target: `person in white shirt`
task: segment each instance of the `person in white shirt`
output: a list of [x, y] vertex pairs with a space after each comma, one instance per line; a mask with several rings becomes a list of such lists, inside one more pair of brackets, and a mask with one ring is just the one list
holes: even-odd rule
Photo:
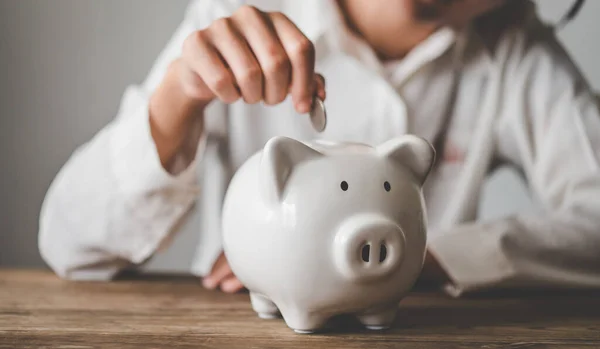
[[[250, 0], [195, 0], [190, 3], [186, 16], [143, 83], [126, 90], [118, 116], [72, 155], [54, 180], [42, 206], [38, 246], [45, 261], [60, 277], [76, 280], [109, 280], [126, 267], [141, 265], [169, 244], [185, 221], [198, 216], [199, 244], [189, 272], [204, 278], [204, 286], [234, 293], [243, 287], [230, 270], [222, 250], [220, 235], [220, 206], [228, 182], [235, 170], [271, 137], [284, 135], [301, 140], [316, 139], [363, 142], [375, 146], [390, 138], [411, 132], [435, 144], [439, 158], [424, 188], [428, 214], [428, 255], [422, 275], [436, 279], [452, 295], [500, 287], [600, 287], [600, 113], [595, 93], [555, 37], [554, 28], [538, 19], [534, 3], [527, 0]], [[477, 221], [477, 203], [485, 177], [501, 163], [518, 167], [543, 206], [538, 215], [518, 214], [488, 222]], [[311, 127], [307, 114], [316, 95], [325, 100], [329, 118], [326, 130], [318, 134]]]

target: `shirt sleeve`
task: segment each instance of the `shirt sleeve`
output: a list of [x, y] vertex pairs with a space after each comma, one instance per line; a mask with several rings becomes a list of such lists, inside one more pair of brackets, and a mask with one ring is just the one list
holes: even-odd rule
[[476, 222], [457, 227], [448, 234], [431, 242], [430, 251], [452, 279], [445, 290], [456, 296], [469, 292], [492, 288], [533, 287], [583, 288], [600, 286], [600, 116], [598, 100], [589, 85], [550, 30], [540, 25], [521, 34], [516, 34], [504, 43], [502, 49], [509, 53], [504, 76], [505, 91], [495, 136], [497, 153], [500, 158], [521, 170], [542, 206], [542, 212], [538, 214], [518, 214], [488, 222]]
[[[173, 232], [176, 226], [190, 210], [199, 193], [197, 171], [206, 140], [200, 133], [191, 133], [180, 153], [176, 155], [172, 168], [163, 169], [150, 131], [148, 105], [149, 97], [162, 79], [170, 63], [180, 55], [183, 42], [192, 31], [210, 24], [214, 18], [226, 14], [234, 2], [198, 0], [190, 3], [183, 20], [155, 62], [144, 83], [129, 87], [124, 93], [117, 117], [100, 131], [88, 142], [77, 149], [61, 169], [49, 188], [42, 206], [38, 242], [41, 255], [48, 265], [61, 277], [72, 279], [111, 279], [120, 269], [133, 264], [140, 264], [149, 258]], [[218, 113], [224, 109], [209, 106], [205, 113]]]

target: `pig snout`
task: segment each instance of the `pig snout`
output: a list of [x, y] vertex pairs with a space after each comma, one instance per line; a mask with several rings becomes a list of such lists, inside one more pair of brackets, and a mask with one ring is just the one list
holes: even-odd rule
[[348, 279], [359, 282], [381, 280], [399, 268], [404, 254], [405, 244], [405, 237], [403, 231], [396, 223], [385, 217], [377, 214], [362, 214], [348, 218], [342, 223], [335, 237], [333, 245], [333, 253], [336, 266], [339, 272]]

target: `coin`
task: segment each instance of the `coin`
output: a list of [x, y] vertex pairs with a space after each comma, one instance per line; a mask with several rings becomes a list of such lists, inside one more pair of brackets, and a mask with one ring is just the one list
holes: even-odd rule
[[310, 113], [310, 120], [313, 127], [319, 133], [324, 131], [326, 127], [327, 123], [327, 116], [325, 107], [324, 103], [321, 99], [317, 97], [314, 101], [313, 106]]

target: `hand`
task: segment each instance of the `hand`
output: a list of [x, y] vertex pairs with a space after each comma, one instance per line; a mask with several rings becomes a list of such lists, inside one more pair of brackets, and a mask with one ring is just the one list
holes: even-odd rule
[[251, 6], [242, 6], [232, 16], [216, 20], [208, 28], [194, 32], [184, 42], [180, 78], [185, 92], [194, 98], [208, 102], [216, 98], [226, 103], [232, 103], [241, 98], [247, 103], [253, 104], [262, 101], [267, 105], [279, 104], [291, 93], [295, 108], [300, 113], [309, 113], [315, 94], [325, 100], [324, 78], [314, 72], [315, 58], [315, 47], [286, 16], [277, 12], [263, 12]]
[[218, 287], [224, 292], [229, 293], [235, 293], [245, 288], [233, 273], [229, 265], [224, 253], [221, 253], [213, 266], [211, 273], [203, 279], [203, 286], [209, 289], [214, 289]]
[[[325, 100], [325, 83], [322, 76], [314, 72], [315, 60], [315, 47], [286, 16], [278, 12], [266, 13], [250, 6], [242, 6], [233, 16], [216, 20], [208, 28], [191, 33], [184, 42], [181, 56], [170, 64], [164, 79], [153, 94], [150, 103], [150, 121], [152, 134], [162, 164], [166, 169], [194, 127], [203, 130], [203, 110], [215, 97], [225, 103], [232, 103], [242, 98], [247, 103], [253, 104], [262, 101], [267, 105], [280, 104], [290, 93], [297, 113], [306, 113], [310, 111], [315, 95]], [[195, 121], [199, 121], [198, 126], [193, 126]]]

